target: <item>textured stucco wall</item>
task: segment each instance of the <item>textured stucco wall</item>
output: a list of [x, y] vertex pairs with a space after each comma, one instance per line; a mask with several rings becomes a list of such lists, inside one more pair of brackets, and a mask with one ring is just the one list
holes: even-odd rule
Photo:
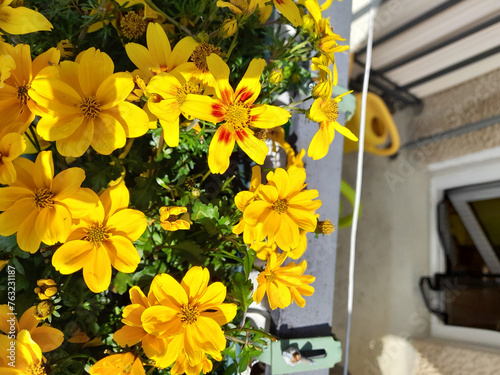
[[[437, 134], [441, 132], [492, 117], [500, 114], [500, 70], [496, 70], [470, 81], [424, 99], [423, 111], [413, 119], [408, 130], [410, 140]], [[421, 148], [422, 159], [429, 163], [436, 162], [460, 156], [490, 148], [500, 146], [500, 123], [492, 126], [431, 144]]]

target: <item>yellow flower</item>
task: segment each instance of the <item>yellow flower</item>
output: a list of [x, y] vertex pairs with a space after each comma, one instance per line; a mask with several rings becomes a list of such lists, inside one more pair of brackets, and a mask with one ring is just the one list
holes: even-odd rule
[[131, 61], [136, 65], [139, 70], [137, 73], [143, 78], [146, 83], [155, 75], [164, 72], [170, 72], [182, 64], [186, 63], [198, 44], [192, 37], [185, 37], [178, 42], [172, 51], [167, 35], [159, 23], [149, 23], [146, 36], [148, 48], [136, 43], [129, 43], [125, 45], [126, 52]]
[[17, 232], [17, 243], [22, 250], [34, 253], [39, 249], [41, 241], [48, 245], [65, 241], [71, 230], [72, 219], [81, 217], [87, 214], [97, 203], [97, 198], [91, 190], [79, 187], [86, 177], [83, 169], [77, 167], [66, 169], [54, 177], [54, 169], [51, 151], [42, 151], [37, 157], [35, 163], [25, 158], [18, 158], [16, 163], [17, 173], [17, 181], [8, 187], [0, 188], [0, 210], [5, 212], [0, 214], [0, 236], [9, 236]]
[[41, 31], [49, 31], [53, 29], [52, 24], [40, 13], [22, 6], [20, 7], [13, 8], [9, 6], [13, 0], [4, 0], [0, 2], [0, 29], [10, 34], [18, 35]]
[[37, 293], [40, 300], [44, 300], [49, 299], [55, 295], [56, 294], [58, 290], [57, 285], [55, 281], [51, 279], [39, 279], [41, 280], [37, 280], [37, 286], [34, 290], [35, 293]]
[[0, 373], [7, 375], [47, 375], [45, 368], [45, 359], [42, 354], [42, 350], [32, 338], [30, 334], [27, 330], [21, 330], [16, 339], [12, 339], [5, 335], [0, 335]]
[[166, 230], [169, 231], [186, 230], [190, 228], [189, 215], [187, 212], [187, 207], [160, 207], [160, 215], [161, 227]]
[[244, 152], [248, 155], [258, 164], [263, 164], [269, 149], [264, 141], [257, 139], [249, 126], [266, 129], [281, 125], [287, 122], [291, 115], [286, 109], [264, 104], [254, 104], [261, 91], [260, 78], [266, 63], [263, 59], [253, 59], [250, 64], [244, 76], [235, 90], [229, 85], [229, 76], [230, 70], [227, 64], [217, 55], [213, 54], [206, 59], [211, 72], [217, 81], [216, 92], [216, 98], [199, 95], [189, 94], [182, 105], [181, 110], [196, 118], [211, 122], [215, 124], [225, 121], [217, 130], [212, 140], [209, 149], [208, 162], [211, 173], [224, 173], [229, 166], [229, 159], [236, 142]]
[[60, 53], [56, 48], [52, 48], [38, 56], [32, 62], [31, 57], [30, 45], [24, 44], [18, 44], [14, 47], [6, 43], [0, 42], [0, 55], [6, 55], [11, 56], [16, 66], [10, 70], [10, 76], [4, 80], [4, 86], [1, 90], [0, 97], [0, 112], [2, 115], [2, 123], [0, 126], [0, 133], [7, 126], [15, 122], [19, 122], [17, 129], [9, 129], [12, 131], [23, 133], [36, 116], [33, 112], [35, 106], [28, 94], [32, 82], [42, 68], [59, 63]]
[[23, 154], [26, 148], [26, 143], [23, 137], [17, 133], [8, 133], [2, 136], [0, 133], [0, 183], [6, 185], [14, 183], [17, 178], [17, 174], [14, 162], [19, 156]]
[[11, 75], [11, 71], [16, 68], [16, 64], [12, 56], [5, 54], [1, 54], [0, 57], [0, 88], [1, 90], [4, 86], [4, 81], [10, 77]]
[[201, 371], [204, 374], [209, 373], [213, 368], [212, 360], [211, 362], [204, 354], [202, 361], [194, 365], [190, 364], [189, 360], [184, 351], [182, 353], [177, 359], [175, 363], [172, 367], [170, 371], [170, 375], [180, 375], [184, 374], [189, 375], [200, 375]]
[[163, 130], [164, 139], [169, 147], [177, 147], [179, 143], [179, 118], [182, 113], [187, 119], [190, 116], [180, 109], [188, 94], [201, 94], [203, 89], [199, 81], [195, 79], [186, 80], [183, 75], [172, 72], [172, 74], [162, 73], [152, 77], [146, 89], [146, 95], [149, 97], [147, 105], [152, 114], [156, 116], [159, 120]]
[[344, 136], [353, 141], [358, 141], [358, 138], [347, 127], [340, 125], [337, 121], [339, 113], [338, 103], [341, 101], [342, 97], [350, 93], [350, 91], [333, 98], [324, 99], [320, 97], [315, 100], [310, 108], [308, 116], [311, 120], [319, 123], [319, 129], [311, 141], [308, 150], [308, 156], [316, 160], [320, 159], [327, 155], [329, 148], [329, 146], [334, 139], [335, 131], [337, 131]]
[[114, 69], [113, 61], [106, 53], [90, 48], [79, 55], [75, 62], [65, 61], [61, 65], [45, 68], [32, 83], [29, 93], [31, 97], [42, 109], [39, 113], [42, 117], [37, 124], [37, 131], [45, 140], [54, 141], [60, 154], [64, 156], [80, 157], [91, 146], [99, 153], [108, 155], [117, 149], [125, 146], [126, 138], [134, 138], [145, 134], [149, 128], [147, 114], [138, 106], [125, 101], [134, 88], [133, 77], [128, 73], [113, 73]]
[[143, 327], [142, 316], [145, 310], [150, 307], [159, 304], [151, 289], [147, 298], [139, 287], [135, 286], [129, 290], [131, 304], [125, 307], [122, 314], [122, 322], [126, 325], [114, 333], [113, 338], [119, 345], [123, 347], [127, 346], [131, 347], [142, 341], [142, 346], [146, 355], [149, 358], [155, 361], [155, 365], [160, 368], [168, 367], [176, 358], [168, 349], [168, 340], [152, 335], [145, 331]]
[[314, 288], [308, 284], [313, 283], [316, 277], [308, 275], [303, 275], [307, 266], [306, 260], [297, 265], [293, 261], [283, 267], [281, 267], [287, 256], [285, 252], [278, 256], [273, 252], [269, 258], [264, 271], [261, 272], [257, 278], [258, 286], [253, 295], [253, 299], [256, 303], [260, 303], [266, 293], [271, 309], [284, 308], [288, 306], [294, 301], [301, 307], [305, 307], [305, 301], [302, 295], [309, 296], [314, 293]]
[[269, 243], [276, 242], [281, 250], [288, 251], [299, 246], [301, 240], [299, 228], [308, 232], [314, 232], [317, 220], [313, 213], [322, 205], [320, 200], [313, 201], [318, 195], [317, 190], [304, 190], [306, 175], [304, 169], [291, 168], [287, 171], [279, 167], [275, 172], [269, 172], [267, 176], [268, 184], [260, 187], [258, 194], [260, 198], [249, 204], [244, 211], [244, 219], [247, 225], [254, 226], [262, 222], [261, 240], [267, 237]]
[[48, 352], [56, 349], [64, 342], [64, 336], [61, 331], [46, 324], [39, 326], [40, 321], [36, 316], [36, 307], [34, 306], [25, 311], [22, 315], [19, 322], [10, 307], [7, 305], [0, 305], [0, 330], [6, 335], [19, 336], [20, 333], [24, 331], [29, 333], [33, 341], [35, 341], [40, 348], [42, 352]]
[[180, 284], [168, 274], [162, 274], [155, 277], [151, 285], [151, 289], [160, 305], [150, 307], [145, 310], [141, 318], [144, 330], [150, 334], [163, 338], [170, 338], [168, 350], [174, 358], [178, 358], [184, 353], [187, 357], [190, 365], [195, 366], [203, 361], [205, 355], [209, 355], [216, 360], [222, 360], [221, 351], [226, 347], [226, 339], [220, 326], [226, 324], [235, 317], [237, 308], [235, 304], [223, 302], [226, 296], [226, 288], [221, 282], [215, 282], [208, 286], [210, 276], [208, 270], [200, 267], [192, 267], [186, 274]]
[[126, 353], [112, 354], [100, 360], [92, 366], [89, 370], [90, 375], [123, 375], [127, 374], [134, 375], [145, 375], [145, 371], [140, 358], [129, 352]]
[[101, 195], [97, 208], [74, 225], [70, 234], [65, 242], [53, 255], [52, 263], [55, 268], [63, 274], [71, 274], [83, 268], [84, 279], [89, 289], [95, 293], [102, 292], [110, 286], [112, 266], [119, 271], [125, 273], [130, 273], [135, 271], [140, 261], [140, 255], [132, 243], [140, 237], [146, 229], [147, 223], [145, 215], [140, 211], [127, 208], [129, 204], [129, 192], [123, 182], [105, 190]]

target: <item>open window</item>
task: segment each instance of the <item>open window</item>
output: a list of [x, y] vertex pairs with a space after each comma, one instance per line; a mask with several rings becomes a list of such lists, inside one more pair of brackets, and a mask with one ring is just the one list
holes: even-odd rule
[[500, 181], [445, 190], [443, 200], [439, 203], [437, 213], [438, 230], [445, 261], [445, 272], [437, 273], [432, 277], [422, 277], [419, 283], [427, 307], [446, 325], [485, 329], [500, 332]]

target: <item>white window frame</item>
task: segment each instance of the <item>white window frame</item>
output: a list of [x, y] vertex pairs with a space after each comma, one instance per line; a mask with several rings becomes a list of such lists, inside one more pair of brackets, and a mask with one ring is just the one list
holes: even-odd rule
[[[430, 224], [430, 275], [445, 272], [446, 264], [438, 233], [437, 210], [438, 203], [443, 199], [445, 190], [470, 185], [496, 181], [500, 180], [500, 147], [497, 147], [442, 162], [429, 165], [428, 170], [430, 174], [429, 182], [430, 196], [429, 202]], [[435, 316], [431, 313], [430, 324], [430, 334], [433, 338], [462, 342], [500, 349], [500, 332], [480, 329], [445, 325]]]

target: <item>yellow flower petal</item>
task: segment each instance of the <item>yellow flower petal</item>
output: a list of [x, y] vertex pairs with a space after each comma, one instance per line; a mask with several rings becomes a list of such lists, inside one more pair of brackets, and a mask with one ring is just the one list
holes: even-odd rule
[[172, 304], [179, 308], [188, 303], [188, 298], [186, 292], [182, 286], [171, 276], [166, 274], [156, 275], [151, 285], [151, 289], [154, 294], [158, 300], [161, 304], [166, 303]]
[[31, 212], [20, 225], [17, 231], [17, 238], [18, 246], [23, 250], [29, 252], [33, 254], [39, 249], [41, 241], [40, 236], [33, 229], [35, 225], [38, 215], [38, 210]]
[[42, 14], [30, 9], [23, 7], [12, 8], [3, 4], [0, 8], [0, 28], [4, 31], [10, 34], [18, 35], [41, 31], [49, 31], [53, 29], [52, 25]]
[[131, 273], [135, 271], [140, 261], [140, 257], [137, 250], [128, 239], [120, 236], [111, 236], [108, 240], [104, 242], [103, 246], [107, 249], [111, 264], [114, 268], [121, 272], [126, 273]]
[[107, 77], [99, 86], [96, 93], [96, 98], [101, 105], [100, 106], [101, 110], [105, 110], [113, 107], [119, 103], [124, 101], [135, 87], [132, 76], [128, 73], [116, 73]]
[[141, 211], [130, 209], [124, 209], [120, 211], [113, 214], [108, 220], [107, 224], [114, 236], [122, 236], [128, 239], [129, 242], [137, 240], [143, 234], [146, 229], [147, 225], [147, 220], [145, 216]]
[[31, 336], [33, 340], [39, 345], [42, 352], [48, 352], [56, 349], [62, 344], [64, 340], [64, 336], [62, 332], [55, 328], [48, 326], [40, 326], [31, 331]]
[[90, 145], [94, 135], [94, 120], [90, 119], [84, 119], [80, 126], [69, 136], [61, 139], [56, 142], [56, 146], [59, 153], [64, 156], [80, 157], [86, 152]]
[[88, 97], [96, 95], [98, 89], [101, 84], [107, 77], [112, 75], [114, 70], [114, 65], [112, 59], [107, 54], [92, 47], [84, 52], [80, 55], [78, 75], [80, 86], [85, 96]]
[[[80, 188], [69, 196], [60, 199], [60, 203], [67, 207], [71, 214], [73, 219], [80, 218], [89, 214], [91, 210], [99, 210], [98, 203], [99, 198], [91, 189], [85, 188]], [[104, 217], [104, 213], [102, 209], [102, 214], [96, 215], [93, 220], [102, 221]]]
[[[124, 146], [126, 142], [126, 135], [123, 127], [118, 120], [114, 117], [104, 113], [101, 113], [94, 121], [94, 132], [91, 144], [92, 147], [98, 152], [105, 155], [109, 155], [115, 150]], [[146, 129], [147, 131], [147, 124]]]
[[[287, 123], [291, 116], [291, 115], [286, 109], [274, 106], [268, 105], [255, 106], [251, 111], [252, 117], [252, 126], [259, 128], [266, 129], [270, 129]], [[261, 109], [265, 108], [265, 110]]]
[[33, 179], [37, 187], [42, 188], [51, 188], [54, 174], [53, 159], [51, 151], [41, 151], [37, 157], [35, 163], [35, 167], [33, 175]]
[[72, 215], [67, 208], [59, 204], [55, 204], [51, 207], [47, 207], [41, 210], [39, 213], [35, 223], [35, 231], [42, 241], [48, 245], [52, 245], [58, 242], [64, 242], [68, 236], [71, 230]]
[[192, 94], [188, 94], [181, 106], [181, 111], [192, 117], [211, 122], [215, 124], [223, 121], [227, 110], [225, 104], [218, 100], [207, 96]]
[[253, 133], [250, 129], [242, 129], [236, 131], [235, 137], [236, 141], [241, 149], [253, 160], [258, 164], [262, 165], [264, 163], [266, 156], [269, 151], [268, 147], [265, 142], [256, 138]]
[[149, 129], [149, 118], [146, 112], [138, 106], [128, 102], [120, 102], [112, 110], [101, 113], [101, 117], [107, 112], [119, 121], [124, 131], [127, 138], [135, 138], [144, 135]]
[[292, 220], [288, 214], [282, 214], [280, 218], [279, 228], [276, 233], [275, 241], [279, 248], [285, 251], [288, 251], [293, 248], [297, 247], [300, 242], [300, 237], [299, 230], [296, 223]]
[[142, 327], [137, 327], [125, 326], [120, 329], [114, 333], [113, 338], [119, 345], [123, 347], [128, 346], [132, 346], [140, 342], [147, 334]]
[[207, 65], [211, 74], [215, 77], [217, 83], [216, 90], [217, 96], [223, 100], [226, 103], [232, 102], [235, 98], [235, 94], [229, 82], [230, 69], [226, 63], [222, 59], [218, 54], [212, 54], [207, 57]]
[[90, 242], [82, 240], [76, 240], [65, 243], [57, 249], [52, 258], [52, 264], [56, 270], [65, 275], [73, 273], [83, 268], [91, 259], [91, 253], [93, 250], [93, 246]]
[[110, 260], [106, 249], [102, 246], [98, 246], [90, 255], [88, 261], [83, 267], [83, 274], [85, 282], [91, 291], [95, 293], [99, 293], [106, 290], [109, 286], [111, 281], [111, 269], [112, 271]]
[[211, 142], [209, 147], [208, 162], [211, 173], [224, 173], [229, 166], [230, 160], [230, 156], [234, 148], [235, 138], [234, 133], [228, 130], [226, 125], [222, 124], [216, 132]]
[[335, 131], [333, 127], [327, 122], [321, 123], [318, 131], [313, 137], [308, 148], [308, 156], [314, 160], [318, 160], [322, 158], [328, 154], [329, 146], [333, 140], [335, 135]]
[[115, 213], [115, 212], [124, 208], [128, 207], [129, 203], [130, 195], [128, 190], [126, 187], [124, 181], [118, 184], [108, 188], [100, 195], [100, 199], [104, 208], [107, 217], [112, 217]]
[[143, 327], [146, 332], [153, 335], [166, 338], [180, 333], [184, 331], [184, 327], [180, 318], [177, 316], [178, 312], [177, 310], [166, 306], [152, 306], [145, 310], [142, 316]]
[[81, 185], [85, 179], [85, 171], [80, 168], [75, 167], [66, 169], [55, 176], [53, 180], [52, 189], [51, 189], [54, 194], [54, 198], [58, 200], [62, 200], [71, 196], [79, 190]]
[[[196, 300], [201, 306], [204, 303], [199, 299], [201, 296], [206, 297], [207, 287], [209, 281], [210, 275], [208, 269], [196, 266], [189, 269], [182, 280], [181, 285], [185, 290], [190, 301]], [[225, 296], [225, 290], [224, 293]]]
[[177, 147], [179, 143], [179, 123], [178, 116], [176, 121], [171, 121], [171, 122], [160, 119], [160, 124], [163, 130], [163, 133], [166, 144], [170, 147]]
[[264, 59], [252, 59], [249, 65], [245, 74], [236, 88], [235, 95], [238, 100], [245, 103], [252, 104], [256, 100], [260, 93], [261, 89], [260, 78], [265, 67], [266, 63]]
[[168, 58], [171, 52], [171, 47], [169, 41], [165, 32], [159, 23], [151, 23], [148, 25], [146, 38], [150, 54], [155, 66], [167, 66]]
[[177, 67], [184, 63], [186, 63], [193, 52], [198, 45], [198, 42], [194, 38], [190, 37], [185, 37], [178, 42], [173, 49], [169, 57], [168, 56], [167, 67], [170, 69]]
[[347, 138], [351, 140], [356, 142], [358, 141], [358, 137], [348, 128], [339, 124], [338, 122], [333, 122], [333, 125], [334, 129]]
[[81, 116], [75, 116], [73, 113], [67, 116], [53, 117], [47, 115], [42, 117], [37, 124], [37, 131], [40, 136], [45, 140], [50, 141], [57, 141], [69, 137], [75, 133], [82, 124], [84, 118]]
[[237, 305], [230, 303], [220, 304], [218, 306], [214, 307], [208, 311], [202, 312], [201, 315], [202, 316], [209, 318], [215, 321], [220, 325], [224, 325], [233, 320], [236, 315], [237, 311]]
[[[153, 76], [153, 75], [150, 69], [155, 66], [155, 64], [151, 56], [151, 55], [146, 47], [136, 43], [129, 43], [124, 46], [129, 59], [139, 68], [144, 76], [146, 73], [148, 78]], [[146, 76], [141, 77], [146, 79]]]
[[286, 18], [296, 27], [301, 26], [302, 24], [302, 20], [299, 9], [295, 3], [291, 0], [273, 0], [275, 6], [283, 15]]

